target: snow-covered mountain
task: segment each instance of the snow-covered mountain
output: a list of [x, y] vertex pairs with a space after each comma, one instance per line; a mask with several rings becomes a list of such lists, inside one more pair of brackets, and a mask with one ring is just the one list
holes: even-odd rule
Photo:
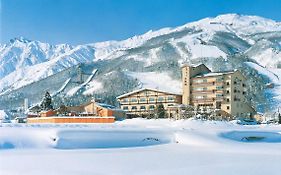
[[[265, 84], [271, 82], [271, 79], [258, 72], [249, 62], [263, 67], [267, 70], [281, 67], [281, 23], [268, 19], [256, 16], [246, 16], [234, 14], [227, 14], [218, 16], [214, 18], [207, 18], [181, 26], [173, 28], [165, 28], [155, 31], [150, 31], [142, 35], [137, 36], [121, 41], [111, 41], [75, 46], [65, 44], [53, 45], [37, 41], [33, 41], [23, 38], [17, 38], [4, 45], [0, 45], [0, 94], [6, 97], [14, 93], [21, 94], [20, 89], [35, 83], [76, 65], [80, 63], [85, 63], [91, 66], [91, 70], [82, 69], [82, 72], [90, 72], [97, 69], [98, 73], [86, 84], [82, 82], [76, 86], [72, 83], [71, 88], [65, 88], [72, 92], [83, 84], [81, 91], [83, 95], [99, 94], [104, 98], [111, 91], [111, 98], [126, 91], [145, 86], [155, 86], [151, 88], [170, 87], [170, 91], [180, 91], [180, 87], [165, 86], [161, 83], [154, 82], [146, 83], [147, 79], [142, 76], [151, 75], [156, 75], [160, 78], [171, 79], [180, 82], [180, 68], [181, 63], [187, 61], [193, 63], [204, 63], [215, 71], [231, 69], [236, 68], [242, 70], [244, 74], [250, 76], [249, 84], [257, 83], [251, 87], [254, 93], [264, 93], [263, 98], [253, 95], [250, 99], [257, 106], [266, 100]], [[69, 77], [62, 78], [60, 88], [67, 82], [77, 82], [68, 80], [74, 77]], [[45, 88], [55, 92], [60, 89]], [[60, 93], [70, 95], [68, 91], [65, 90]], [[115, 80], [123, 83], [116, 85]], [[114, 94], [111, 90], [115, 89]], [[26, 95], [22, 94], [22, 98]]]

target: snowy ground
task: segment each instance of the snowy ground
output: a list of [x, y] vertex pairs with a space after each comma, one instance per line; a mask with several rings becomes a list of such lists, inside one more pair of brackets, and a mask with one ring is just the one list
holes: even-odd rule
[[35, 125], [3, 124], [0, 128], [0, 174], [7, 175], [39, 175], [75, 175], [105, 175], [112, 174], [116, 175], [173, 174], [208, 175], [212, 174], [217, 175], [236, 175], [245, 174], [249, 175], [280, 174], [281, 149], [281, 125], [267, 125], [245, 126], [238, 125], [233, 122], [217, 122], [188, 120], [184, 121], [156, 120], [132, 119], [110, 124], [101, 124], [83, 125], [79, 124], [65, 125]]

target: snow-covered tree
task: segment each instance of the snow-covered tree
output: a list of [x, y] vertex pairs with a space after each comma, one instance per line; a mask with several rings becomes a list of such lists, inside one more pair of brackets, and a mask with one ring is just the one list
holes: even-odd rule
[[40, 106], [42, 110], [48, 110], [53, 109], [52, 102], [52, 98], [49, 92], [47, 91], [45, 94], [41, 103]]
[[166, 113], [164, 107], [164, 106], [161, 102], [158, 106], [157, 104], [156, 111], [156, 117], [159, 118], [165, 118], [166, 117]]

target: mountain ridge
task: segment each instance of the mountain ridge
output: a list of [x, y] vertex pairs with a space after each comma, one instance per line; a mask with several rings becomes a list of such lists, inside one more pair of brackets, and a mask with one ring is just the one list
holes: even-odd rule
[[[243, 73], [246, 75], [258, 76], [258, 73], [245, 62], [252, 62], [267, 68], [276, 68], [281, 67], [281, 23], [268, 19], [256, 16], [252, 16], [232, 14], [226, 14], [211, 18], [207, 18], [172, 28], [165, 28], [154, 31], [149, 31], [143, 34], [119, 41], [108, 41], [74, 46], [65, 44], [52, 45], [38, 41], [32, 41], [23, 37], [16, 38], [9, 43], [4, 45], [0, 45], [0, 96], [40, 80], [82, 63], [89, 64], [100, 70], [100, 73], [95, 80], [85, 87], [87, 92], [94, 94], [100, 93], [104, 95], [112, 84], [107, 80], [104, 77], [117, 70], [119, 75], [126, 80], [117, 94], [111, 94], [111, 98], [123, 92], [125, 86], [127, 81], [132, 83], [130, 87], [125, 87], [126, 91], [144, 86], [143, 81], [137, 72], [149, 72], [168, 73], [174, 79], [179, 80], [180, 76], [180, 66], [183, 62], [198, 63], [203, 63], [210, 67], [213, 71], [218, 71], [236, 68], [248, 70]], [[251, 81], [259, 81], [258, 91], [264, 92], [265, 84], [269, 82], [268, 78], [253, 77]], [[86, 88], [93, 87], [95, 83], [104, 89], [103, 93], [96, 85], [93, 91]], [[252, 101], [257, 104], [261, 102], [255, 97]], [[126, 76], [126, 71], [132, 72], [136, 72]], [[137, 79], [138, 83], [133, 81], [133, 79]], [[120, 81], [119, 77], [114, 77]]]

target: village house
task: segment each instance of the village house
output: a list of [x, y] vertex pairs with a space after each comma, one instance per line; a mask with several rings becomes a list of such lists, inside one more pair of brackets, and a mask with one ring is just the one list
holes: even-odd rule
[[246, 101], [245, 96], [247, 92], [245, 81], [246, 78], [238, 70], [223, 72], [212, 72], [203, 64], [195, 66], [185, 64], [182, 68], [182, 80], [183, 88], [182, 103], [186, 105], [191, 105], [196, 108], [215, 109], [220, 109], [232, 115], [232, 116], [241, 117], [253, 116], [255, 114], [255, 110]]
[[[128, 117], [129, 116], [146, 116], [153, 115], [158, 105], [163, 104], [165, 110], [168, 112], [167, 108], [173, 106], [180, 104], [181, 104], [181, 98], [182, 98], [181, 94], [179, 94], [148, 88], [144, 88], [131, 92], [127, 93], [117, 97], [118, 100], [122, 109], [127, 112]], [[168, 116], [174, 115], [172, 113], [168, 113]]]

